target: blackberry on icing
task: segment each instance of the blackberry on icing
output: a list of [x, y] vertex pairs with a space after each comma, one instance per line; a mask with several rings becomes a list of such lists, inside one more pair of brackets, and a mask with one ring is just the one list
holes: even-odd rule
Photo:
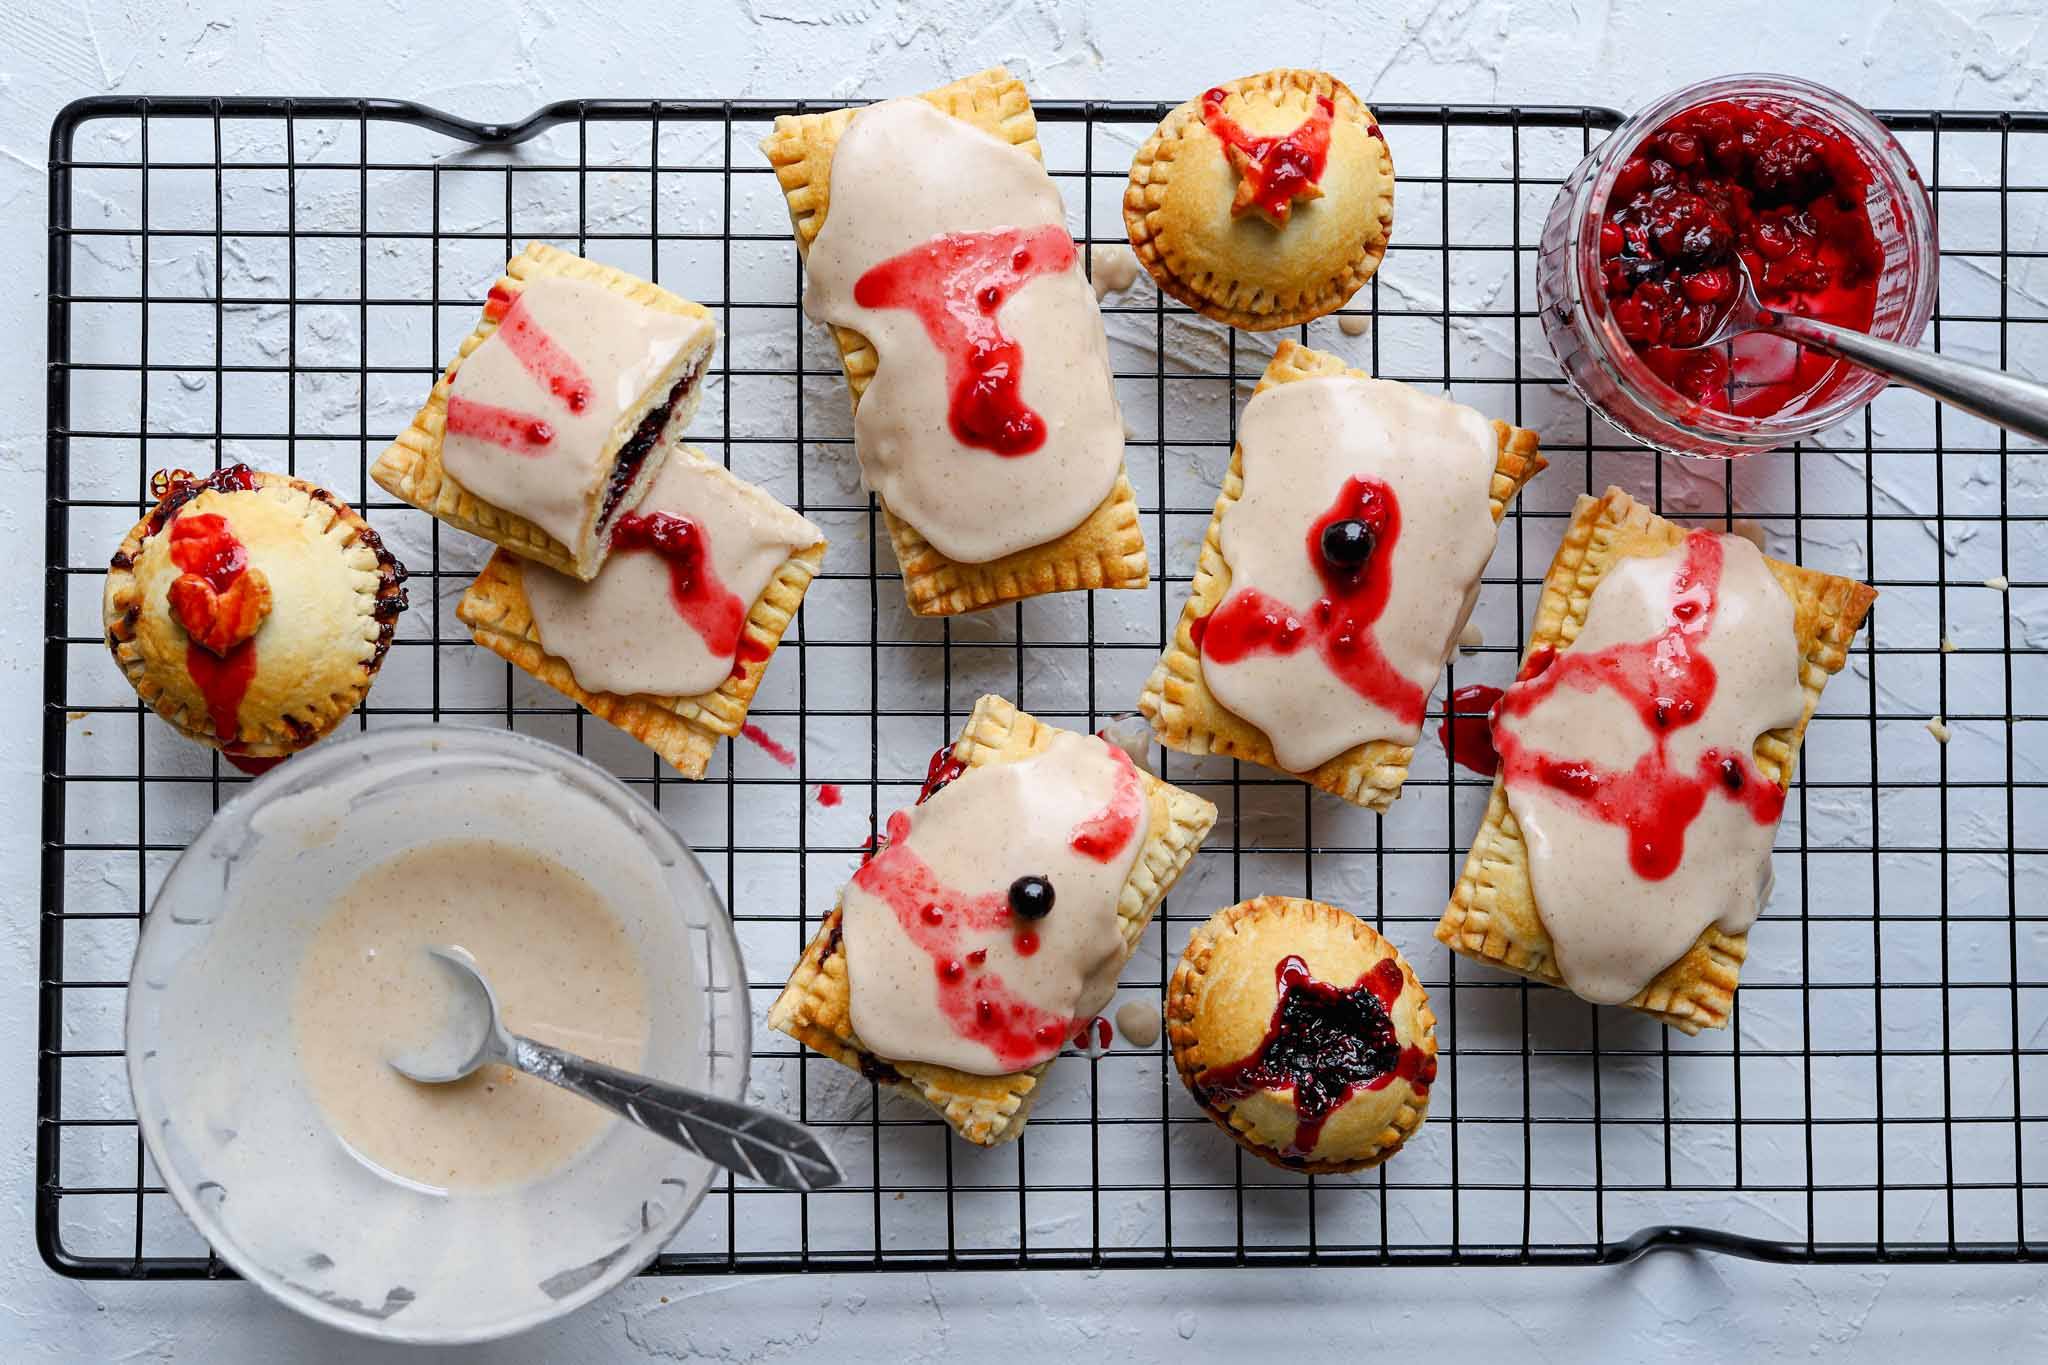
[[1008, 891], [1008, 902], [1013, 914], [1022, 919], [1038, 921], [1050, 913], [1055, 901], [1055, 890], [1046, 877], [1027, 875], [1014, 880]]

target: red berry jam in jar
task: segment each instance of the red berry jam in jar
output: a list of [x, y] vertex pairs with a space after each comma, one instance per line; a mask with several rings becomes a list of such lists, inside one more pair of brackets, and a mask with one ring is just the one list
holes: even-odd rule
[[1932, 311], [1936, 264], [1932, 217], [1917, 174], [1899, 145], [1875, 118], [1832, 91], [1782, 77], [1738, 75], [1682, 90], [1629, 120], [1568, 177], [1544, 229], [1538, 273], [1539, 314], [1568, 382], [1616, 427], [1649, 446], [1701, 455], [1736, 455], [1786, 444], [1852, 414], [1881, 390], [1883, 379], [1776, 337], [1754, 332], [1705, 348], [1736, 295], [1745, 267], [1763, 305], [1912, 344]]

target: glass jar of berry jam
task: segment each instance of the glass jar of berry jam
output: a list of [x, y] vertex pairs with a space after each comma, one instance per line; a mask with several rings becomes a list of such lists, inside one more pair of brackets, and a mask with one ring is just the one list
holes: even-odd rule
[[1723, 458], [1772, 449], [1827, 427], [1868, 403], [1884, 387], [1884, 378], [1760, 332], [1694, 350], [1719, 324], [1745, 265], [1763, 304], [1916, 344], [1932, 313], [1938, 270], [1932, 211], [1917, 172], [1897, 141], [1868, 111], [1828, 89], [1788, 77], [1740, 74], [1687, 87], [1636, 114], [1586, 157], [1564, 182], [1543, 228], [1536, 279], [1541, 322], [1566, 379], [1579, 396], [1626, 435], [1655, 448]]

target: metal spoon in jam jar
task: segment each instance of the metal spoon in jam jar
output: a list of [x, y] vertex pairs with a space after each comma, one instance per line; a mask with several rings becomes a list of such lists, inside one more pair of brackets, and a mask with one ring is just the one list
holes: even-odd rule
[[2016, 375], [1881, 339], [1859, 331], [1762, 305], [1743, 257], [1734, 252], [1727, 267], [1734, 276], [1735, 290], [1717, 328], [1696, 346], [1672, 348], [1693, 351], [1721, 345], [1742, 334], [1759, 330], [1887, 376], [1906, 386], [2028, 438], [2048, 445], [2048, 385]]
[[455, 996], [440, 1034], [416, 1048], [388, 1058], [390, 1066], [417, 1083], [436, 1084], [458, 1081], [488, 1063], [502, 1064], [556, 1085], [615, 1112], [640, 1127], [724, 1167], [780, 1188], [811, 1191], [841, 1184], [846, 1177], [828, 1148], [804, 1126], [770, 1111], [624, 1071], [509, 1032], [503, 1025], [496, 996], [467, 950], [452, 946], [435, 946], [426, 950], [445, 971]]

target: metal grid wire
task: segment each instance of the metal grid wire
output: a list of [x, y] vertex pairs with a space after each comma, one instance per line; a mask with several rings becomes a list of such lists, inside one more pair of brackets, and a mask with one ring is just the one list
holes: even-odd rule
[[[1559, 384], [1534, 320], [1533, 244], [1557, 183], [1618, 116], [1607, 109], [1381, 107], [1400, 178], [1393, 247], [1345, 330], [1334, 316], [1286, 334], [1540, 430], [1551, 466], [1510, 514], [1476, 614], [1487, 643], [1455, 659], [1447, 684], [1506, 679], [1574, 494], [1619, 482], [1684, 522], [1759, 525], [1774, 554], [1875, 581], [1884, 598], [1816, 717], [1778, 842], [1776, 895], [1756, 929], [1732, 1028], [1696, 1040], [1450, 958], [1430, 934], [1488, 793], [1425, 739], [1402, 801], [1380, 819], [1258, 770], [1164, 754], [1163, 774], [1217, 802], [1223, 818], [1125, 972], [1121, 996], [1156, 1000], [1193, 924], [1250, 893], [1314, 894], [1365, 914], [1410, 955], [1438, 1014], [1443, 1070], [1422, 1135], [1380, 1172], [1309, 1179], [1250, 1160], [1193, 1108], [1159, 1047], [1062, 1059], [1024, 1139], [987, 1153], [951, 1141], [938, 1121], [758, 1026], [768, 1002], [883, 816], [912, 798], [925, 760], [987, 690], [1078, 729], [1127, 713], [1180, 608], [1242, 405], [1274, 339], [1226, 331], [1138, 286], [1104, 304], [1156, 582], [1147, 592], [1060, 595], [944, 623], [911, 618], [856, 469], [837, 358], [797, 308], [801, 277], [775, 181], [753, 146], [774, 116], [820, 103], [569, 102], [500, 128], [385, 101], [94, 98], [58, 117], [51, 146], [49, 477], [37, 1226], [44, 1258], [73, 1276], [225, 1274], [164, 1192], [134, 1129], [120, 1053], [127, 964], [148, 901], [181, 847], [244, 779], [140, 709], [104, 653], [97, 608], [107, 559], [159, 469], [242, 461], [310, 476], [361, 505], [413, 573], [413, 605], [358, 726], [421, 718], [520, 728], [585, 751], [644, 793], [702, 855], [734, 913], [753, 979], [755, 1094], [826, 1130], [854, 1176], [846, 1190], [806, 1197], [722, 1181], [655, 1268], [668, 1271], [1208, 1264], [1603, 1262], [1674, 1244], [1791, 1261], [2040, 1259], [2047, 1236], [2047, 885], [2048, 481], [1996, 431], [1899, 390], [1798, 452], [1726, 464], [1654, 459], [1600, 427]], [[793, 757], [736, 742], [697, 784], [469, 643], [451, 611], [483, 548], [375, 490], [364, 471], [424, 393], [505, 257], [536, 236], [652, 276], [712, 308], [723, 340], [695, 439], [825, 527], [831, 554], [757, 701], [753, 719]], [[1892, 114], [1936, 198], [1946, 244], [1935, 346], [2048, 373], [2048, 115]], [[1165, 104], [1040, 104], [1045, 153], [1083, 240], [1115, 244], [1128, 159]]]

